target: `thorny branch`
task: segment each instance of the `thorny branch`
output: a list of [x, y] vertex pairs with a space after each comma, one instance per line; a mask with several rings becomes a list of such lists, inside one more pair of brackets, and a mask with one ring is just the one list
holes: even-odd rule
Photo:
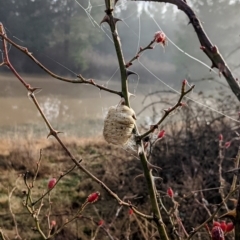
[[225, 203], [238, 189], [237, 187], [236, 189], [235, 189], [227, 194], [227, 195], [218, 206], [217, 208], [208, 219], [203, 222], [202, 224], [195, 228], [193, 230], [189, 235], [190, 236], [186, 239], [189, 240], [202, 228], [209, 222], [214, 219], [214, 218], [219, 211]]
[[[115, 18], [113, 14], [113, 2], [110, 0], [105, 0], [106, 10], [105, 9], [106, 14], [101, 23], [105, 22], [108, 23], [111, 30], [113, 40], [119, 64], [121, 79], [122, 94], [124, 98], [126, 106], [130, 107], [128, 87], [127, 77], [128, 77], [127, 67], [125, 61], [122, 50], [120, 38], [117, 31], [116, 24], [120, 19]], [[168, 240], [168, 237], [164, 223], [163, 224], [161, 213], [157, 201], [156, 197], [155, 184], [153, 178], [151, 169], [149, 167], [148, 161], [145, 153], [143, 150], [143, 146], [142, 139], [136, 139], [136, 142], [138, 150], [138, 154], [143, 168], [144, 174], [147, 184], [154, 218], [153, 219], [158, 229], [159, 236], [163, 240]], [[136, 125], [134, 129], [134, 134], [139, 135], [139, 131]], [[115, 5], [116, 3], [118, 1], [115, 1]]]
[[147, 2], [169, 3], [177, 6], [179, 10], [183, 11], [188, 17], [190, 22], [193, 26], [198, 38], [201, 45], [200, 47], [204, 53], [208, 56], [212, 63], [212, 68], [215, 67], [219, 69], [219, 74], [223, 74], [231, 89], [238, 99], [240, 102], [240, 85], [238, 81], [234, 78], [232, 73], [230, 69], [227, 65], [224, 59], [218, 49], [216, 45], [213, 45], [204, 30], [202, 25], [200, 21], [193, 10], [192, 9], [187, 3], [186, 1], [180, 0], [130, 0], [136, 2], [142, 1]]
[[[237, 177], [235, 174], [232, 181], [230, 192], [227, 195], [218, 206], [215, 212], [211, 214], [211, 216], [203, 223], [192, 231], [187, 239], [188, 240], [189, 240], [203, 227], [210, 221], [214, 219], [215, 215], [218, 213], [222, 206], [226, 204], [226, 203], [235, 192], [239, 190], [239, 188], [240, 187], [236, 186]], [[235, 159], [235, 166], [238, 170], [239, 165], [240, 153], [240, 147], [237, 154], [237, 155]]]
[[[18, 73], [12, 65], [10, 61], [8, 56], [7, 45], [7, 41], [9, 40], [6, 35], [6, 33], [2, 24], [0, 24], [0, 35], [2, 38], [4, 57], [3, 55], [4, 59], [3, 64], [7, 66], [14, 74], [23, 85], [24, 85], [28, 92], [29, 97], [30, 97], [35, 105], [47, 126], [49, 130], [49, 132], [48, 137], [52, 136], [55, 138], [65, 151], [69, 157], [75, 164], [78, 168], [84, 172], [105, 189], [111, 196], [117, 200], [119, 204], [124, 206], [131, 207], [136, 214], [149, 220], [155, 219], [151, 216], [140, 212], [130, 203], [125, 202], [120, 199], [116, 193], [115, 193], [109, 188], [99, 179], [90, 172], [83, 166], [80, 163], [71, 153], [62, 141], [58, 135], [60, 132], [55, 130], [50, 123], [43, 112], [38, 102], [34, 93], [38, 88], [34, 88], [29, 85], [31, 84], [26, 83], [24, 80]], [[41, 230], [38, 219], [36, 218], [35, 217], [35, 222], [38, 230], [44, 239], [46, 239], [45, 235]], [[36, 202], [33, 202], [31, 198], [28, 193], [28, 195], [27, 200], [31, 200], [30, 201], [33, 206]], [[25, 52], [23, 48], [22, 51], [28, 54], [29, 54], [27, 50]], [[30, 208], [28, 206], [28, 211], [32, 212]], [[29, 186], [26, 181], [26, 184], [29, 188], [28, 190], [30, 190]], [[42, 199], [44, 198], [40, 198], [37, 202]], [[80, 80], [84, 81], [83, 79]], [[14, 46], [17, 44], [13, 45]], [[60, 79], [63, 80], [65, 79]], [[120, 95], [122, 94], [117, 94]]]
[[[28, 50], [28, 49], [18, 45], [6, 36], [6, 34], [3, 26], [0, 22], [0, 36], [2, 39], [3, 44], [4, 60], [0, 65], [1, 66], [6, 65], [26, 88], [32, 100], [48, 127], [49, 131], [48, 136], [53, 136], [63, 148], [69, 157], [75, 164], [72, 170], [77, 166], [81, 170], [102, 186], [111, 196], [117, 200], [120, 205], [130, 207], [138, 215], [148, 220], [154, 220], [158, 228], [161, 239], [168, 239], [165, 227], [161, 217], [160, 211], [157, 203], [155, 187], [151, 169], [148, 169], [147, 160], [142, 144], [142, 139], [147, 136], [157, 128], [167, 116], [179, 107], [183, 106], [182, 100], [184, 96], [190, 92], [195, 86], [191, 86], [186, 92], [185, 87], [186, 83], [183, 82], [181, 94], [177, 103], [172, 107], [166, 110], [163, 116], [154, 127], [143, 134], [136, 137], [136, 141], [139, 149], [139, 156], [143, 166], [146, 180], [148, 184], [153, 211], [153, 216], [146, 215], [140, 212], [130, 203], [128, 203], [122, 200], [101, 181], [85, 168], [81, 163], [82, 159], [79, 162], [71, 153], [59, 137], [60, 132], [55, 130], [44, 114], [34, 94], [37, 89], [30, 86], [18, 73], [12, 65], [8, 57], [7, 42], [11, 44], [19, 50], [26, 54], [31, 59], [41, 68], [47, 73], [53, 77], [59, 80], [72, 83], [83, 83], [92, 85], [102, 90], [124, 97], [126, 105], [130, 107], [127, 79], [127, 73], [126, 68], [132, 65], [133, 61], [139, 58], [141, 53], [146, 50], [152, 48], [153, 41], [146, 47], [139, 50], [136, 56], [135, 56], [126, 64], [122, 53], [120, 41], [116, 27], [116, 23], [119, 19], [114, 18], [112, 11], [113, 11], [112, 0], [105, 0], [106, 6], [106, 15], [103, 22], [107, 22], [110, 26], [116, 50], [120, 68], [122, 81], [122, 91], [120, 92], [106, 88], [96, 83], [91, 79], [84, 79], [81, 75], [77, 75], [75, 79], [64, 78], [53, 73], [40, 63]], [[234, 78], [230, 70], [216, 47], [211, 43], [203, 29], [202, 25], [193, 11], [184, 0], [150, 0], [153, 2], [164, 2], [174, 4], [181, 10], [186, 13], [198, 36], [202, 49], [212, 62], [212, 67], [218, 68], [220, 73], [223, 74], [232, 90], [240, 101], [240, 87], [238, 83]], [[214, 213], [202, 224], [191, 232], [187, 238], [190, 239], [195, 234], [208, 222], [212, 220], [222, 206], [237, 189], [233, 188], [223, 200]], [[34, 208], [34, 205], [41, 200], [41, 204], [38, 210], [39, 214], [42, 204], [43, 197], [47, 195], [50, 191], [47, 192], [40, 198], [37, 201], [33, 202], [30, 195], [31, 187], [26, 183], [29, 191], [27, 198], [31, 204], [27, 206], [31, 214], [34, 214], [30, 207]], [[38, 219], [36, 217], [35, 221], [39, 232], [45, 240], [47, 238], [41, 230]], [[74, 216], [69, 222], [79, 217], [80, 216]], [[65, 224], [57, 231], [58, 232], [64, 228]], [[236, 186], [236, 178], [235, 181], [231, 186]], [[4, 238], [2, 232], [0, 231], [1, 235], [0, 237]], [[138, 131], [136, 126], [136, 134], [138, 135]], [[62, 178], [62, 174], [58, 180], [58, 181]], [[145, 2], [149, 0], [141, 0]], [[140, 1], [138, 0], [130, 0], [133, 1]]]

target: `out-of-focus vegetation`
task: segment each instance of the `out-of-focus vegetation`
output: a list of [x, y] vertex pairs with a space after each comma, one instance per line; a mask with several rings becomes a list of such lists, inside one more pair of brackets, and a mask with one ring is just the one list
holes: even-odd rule
[[[60, 63], [74, 72], [97, 78], [111, 76], [117, 67], [113, 45], [108, 37], [109, 33], [108, 29], [103, 26], [103, 32], [97, 25], [101, 21], [105, 6], [96, 0], [89, 1], [85, 0], [48, 0], [44, 1], [38, 0], [24, 0], [18, 1], [10, 0], [1, 2], [0, 15], [0, 20], [7, 29], [8, 36], [14, 39], [17, 43], [26, 47], [45, 65], [58, 74], [72, 74], [62, 66], [58, 65], [56, 61]], [[150, 20], [152, 16], [171, 40], [185, 51], [211, 65], [209, 61], [199, 48], [199, 43], [191, 26], [187, 24], [186, 16], [174, 6], [167, 4], [147, 4], [139, 3], [137, 10], [136, 3], [130, 2], [121, 3], [116, 14], [125, 21], [117, 24], [123, 45], [123, 50], [127, 60], [131, 58], [136, 52], [139, 28], [140, 26], [140, 44], [144, 45], [152, 39], [153, 33], [159, 29], [155, 22]], [[203, 22], [204, 27], [211, 40], [216, 44], [225, 57], [239, 46], [239, 33], [235, 30], [240, 28], [240, 23], [238, 17], [238, 10], [240, 6], [240, 1], [221, 1], [215, 4], [208, 0], [200, 1], [188, 1]], [[193, 61], [180, 52], [168, 42], [171, 47], [166, 48], [165, 53], [157, 51], [145, 56], [142, 61], [154, 72], [170, 81], [188, 75], [196, 79], [202, 77], [201, 65]], [[12, 48], [9, 53], [14, 65], [20, 72], [31, 73], [42, 73], [42, 71], [27, 58], [23, 56], [16, 50]], [[137, 63], [133, 67], [141, 76], [141, 80], [147, 82], [151, 78]], [[236, 54], [232, 54], [229, 63], [230, 67], [235, 68]], [[86, 11], [91, 14], [92, 18], [87, 15]]]
[[[76, 1], [57, 0], [59, 1], [49, 0], [44, 1], [38, 0], [30, 1], [32, 0], [15, 1], [9, 0], [11, 1], [3, 1], [0, 12], [0, 20], [6, 27], [8, 31], [7, 34], [12, 37], [16, 37], [14, 40], [23, 45], [33, 52], [35, 56], [42, 58], [44, 54], [69, 67], [74, 71], [83, 71], [89, 67], [89, 62], [84, 58], [83, 53], [95, 47], [98, 47], [98, 44], [102, 39], [101, 35], [95, 33], [96, 30], [83, 12], [79, 12], [80, 8]], [[26, 57], [25, 60], [20, 53], [15, 50], [9, 52], [14, 65], [21, 71], [27, 73], [32, 73], [41, 72], [33, 63], [30, 68]], [[56, 64], [45, 57], [43, 62], [51, 69], [55, 71]], [[91, 13], [95, 19], [98, 15], [102, 15], [102, 11], [93, 11]], [[85, 9], [88, 5], [88, 2], [84, 0], [79, 1]], [[96, 4], [98, 1], [92, 1], [92, 4]], [[62, 73], [60, 68], [56, 72]]]
[[[222, 176], [224, 180], [224, 194], [228, 192], [234, 174], [226, 172], [233, 168], [239, 141], [235, 132], [240, 130], [238, 124], [207, 109], [193, 107], [190, 101], [185, 106], [169, 119], [170, 120], [160, 127], [166, 131], [166, 136], [156, 144], [150, 161], [163, 169], [155, 171], [155, 175], [163, 179], [156, 179], [156, 186], [162, 197], [165, 207], [170, 210], [174, 203], [166, 194], [168, 186], [174, 190], [174, 200], [181, 204], [178, 208], [179, 216], [187, 231], [191, 231], [192, 227], [196, 227], [209, 217], [207, 209], [213, 213], [221, 201], [221, 196], [219, 192], [220, 182], [219, 168], [220, 152], [223, 156], [222, 171]], [[15, 183], [18, 175], [29, 171], [29, 181], [33, 176], [39, 156], [39, 150], [42, 149], [42, 159], [39, 174], [33, 190], [33, 198], [37, 198], [46, 191], [48, 179], [52, 177], [58, 178], [61, 172], [65, 172], [73, 166], [59, 145], [54, 142], [43, 139], [36, 140], [31, 136], [24, 138], [20, 137], [1, 140], [0, 168], [1, 172], [0, 181], [0, 217], [0, 226], [5, 234], [12, 238], [16, 235], [8, 208], [8, 193], [15, 186], [17, 187], [10, 202], [18, 224], [19, 235], [27, 239], [38, 239], [38, 235], [34, 230], [33, 221], [21, 204], [24, 197], [25, 186], [22, 179]], [[51, 192], [51, 215], [50, 219], [56, 221], [58, 226], [71, 217], [79, 208], [91, 192], [100, 191], [101, 199], [95, 204], [87, 207], [80, 218], [59, 233], [55, 239], [88, 239], [95, 234], [99, 221], [104, 219], [104, 226], [114, 238], [124, 239], [128, 236], [133, 240], [149, 239], [155, 233], [155, 227], [151, 224], [129, 212], [127, 208], [122, 208], [95, 182], [77, 169], [76, 169], [61, 180], [57, 188]], [[97, 137], [89, 139], [64, 139], [67, 147], [78, 159], [83, 158], [83, 163], [94, 175], [98, 177], [123, 199], [130, 197], [131, 203], [144, 213], [151, 213], [146, 183], [141, 175], [142, 169], [136, 153], [110, 145]], [[219, 110], [237, 118], [237, 109], [229, 108], [236, 103], [234, 97], [226, 96], [227, 101], [220, 99], [215, 100], [208, 96], [207, 101], [217, 101]], [[47, 220], [46, 216], [49, 210], [49, 200], [45, 198], [39, 221], [44, 225]], [[194, 239], [209, 240], [209, 235], [204, 227]], [[168, 217], [163, 210], [163, 217], [172, 240], [175, 239], [171, 227], [168, 223]], [[152, 120], [160, 113], [159, 105], [154, 105]], [[97, 239], [109, 239], [104, 231], [100, 229]], [[219, 148], [219, 134], [223, 134], [223, 148]], [[227, 204], [231, 210], [234, 206], [234, 201], [229, 200]], [[231, 142], [229, 147], [225, 149], [225, 142]], [[231, 232], [226, 239], [234, 239]], [[166, 102], [167, 98], [159, 97], [162, 102]], [[219, 215], [225, 212], [224, 206], [220, 211]], [[176, 101], [169, 99], [169, 105]]]
[[[171, 187], [175, 193], [174, 198], [179, 204], [179, 217], [188, 232], [209, 217], [209, 211], [213, 212], [221, 201], [221, 196], [219, 192], [220, 180], [224, 180], [224, 193], [228, 192], [233, 175], [225, 171], [233, 168], [238, 146], [235, 131], [240, 131], [237, 123], [227, 117], [239, 118], [235, 100], [227, 95], [225, 89], [220, 91], [215, 98], [198, 96], [200, 100], [225, 114], [221, 115], [201, 105], [196, 105], [189, 101], [160, 128], [166, 130], [166, 136], [156, 143], [150, 161], [163, 169], [155, 174], [163, 179], [156, 181], [156, 187], [161, 194], [165, 206], [169, 209], [175, 204], [166, 194], [167, 187]], [[70, 73], [63, 67], [68, 67], [74, 72], [81, 73], [91, 77], [98, 76], [111, 76], [117, 65], [113, 46], [107, 36], [92, 22], [80, 5], [89, 10], [93, 18], [99, 23], [103, 15], [104, 7], [98, 1], [42, 0], [24, 0], [18, 1], [10, 0], [2, 3], [0, 10], [0, 19], [6, 27], [8, 36], [29, 49], [45, 65], [54, 72], [64, 75]], [[25, 129], [29, 129], [29, 124], [15, 140], [9, 133], [9, 138], [3, 136], [0, 141], [0, 226], [4, 233], [12, 239], [15, 235], [13, 220], [15, 215], [18, 226], [18, 230], [23, 239], [38, 239], [39, 235], [35, 230], [32, 219], [22, 204], [26, 188], [21, 177], [16, 184], [17, 176], [27, 172], [30, 180], [33, 176], [39, 156], [39, 149], [43, 149], [40, 169], [33, 192], [33, 198], [38, 198], [46, 189], [48, 178], [57, 177], [71, 167], [71, 163], [58, 145], [27, 136]], [[73, 215], [91, 192], [101, 191], [101, 201], [88, 207], [76, 222], [70, 224], [57, 235], [56, 239], [88, 239], [96, 233], [99, 220], [104, 219], [104, 226], [98, 234], [99, 239], [107, 239], [105, 230], [118, 239], [154, 239], [155, 228], [152, 224], [129, 213], [127, 208], [122, 209], [102, 188], [81, 172], [76, 169], [61, 180], [56, 189], [51, 192], [51, 199], [44, 199], [40, 221], [47, 231], [47, 216], [51, 205], [51, 220], [56, 221], [56, 228]], [[140, 162], [135, 152], [110, 146], [96, 138], [77, 140], [72, 140], [64, 135], [64, 141], [76, 158], [83, 159], [83, 164], [124, 200], [130, 198], [133, 205], [146, 214], [151, 213], [147, 188], [144, 180], [141, 176], [142, 170]], [[198, 41], [192, 30], [186, 23], [186, 19], [182, 14], [176, 15], [175, 8], [161, 4], [162, 8], [155, 8], [156, 5], [139, 5], [139, 12], [134, 3], [126, 3], [127, 9], [118, 9], [127, 25], [119, 24], [119, 30], [126, 58], [134, 56], [138, 41], [137, 28], [141, 27], [140, 45], [149, 42], [158, 28], [153, 21], [149, 26], [149, 15], [153, 15], [164, 31], [180, 47], [209, 64], [201, 52]], [[218, 41], [218, 46], [225, 56], [229, 55], [230, 63], [234, 67], [238, 67], [234, 60], [238, 51], [239, 34], [236, 30], [240, 24], [237, 20], [237, 10], [240, 5], [240, 1], [221, 1], [218, 5], [206, 0], [200, 2], [188, 0], [204, 22], [204, 26], [214, 43]], [[161, 57], [158, 50], [152, 51], [153, 56], [144, 55], [142, 59], [152, 72], [157, 72], [168, 80], [178, 79], [187, 74], [195, 79], [203, 77], [199, 63], [195, 63], [174, 48], [165, 48], [166, 55], [161, 48]], [[20, 53], [9, 46], [9, 54], [12, 62], [19, 72], [40, 74], [41, 70]], [[147, 128], [159, 118], [163, 104], [172, 105], [175, 99], [170, 99], [160, 94], [159, 100], [161, 107], [152, 103], [153, 117], [147, 116]], [[78, 128], [93, 125], [88, 117], [76, 124], [70, 124], [71, 119], [67, 119], [68, 124], [65, 131]], [[150, 81], [145, 72], [136, 63], [133, 67], [144, 82]], [[206, 230], [202, 229], [193, 239], [209, 239]], [[167, 215], [162, 211], [169, 235], [174, 239]], [[49, 103], [55, 102], [51, 99], [41, 106], [48, 115]], [[69, 118], [69, 105], [73, 110], [73, 105], [69, 104], [63, 110]], [[219, 134], [223, 135], [222, 149], [219, 146]], [[220, 152], [223, 159], [222, 171], [219, 164]], [[58, 102], [50, 108], [56, 110], [57, 106], [65, 106]], [[9, 200], [9, 192], [16, 186], [14, 194]], [[0, 133], [4, 135], [9, 128], [1, 128]], [[228, 201], [227, 206], [234, 208], [234, 202]], [[70, 95], [80, 95], [76, 88]], [[18, 104], [12, 109], [25, 109]], [[10, 93], [4, 90], [4, 97], [8, 97]], [[142, 6], [141, 19], [137, 18]], [[39, 132], [43, 133], [43, 128], [38, 125]], [[54, 113], [50, 112], [48, 118], [54, 117]], [[225, 21], [226, 16], [231, 16], [231, 20]], [[66, 92], [67, 88], [62, 87], [62, 94]], [[232, 232], [226, 238], [233, 239]], [[95, 121], [103, 120], [94, 116]], [[9, 204], [14, 215], [8, 210]], [[82, 113], [77, 106], [75, 110]], [[86, 92], [91, 100], [90, 92]], [[225, 212], [223, 207], [220, 212]], [[178, 229], [181, 234], [183, 229]], [[98, 101], [94, 98], [94, 104]]]

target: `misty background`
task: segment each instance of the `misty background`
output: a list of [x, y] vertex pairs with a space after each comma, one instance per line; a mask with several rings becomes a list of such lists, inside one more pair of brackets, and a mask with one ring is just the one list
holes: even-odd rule
[[[78, 74], [82, 74], [85, 78], [92, 78], [104, 85], [119, 90], [120, 88], [120, 78], [115, 50], [111, 38], [111, 33], [107, 24], [103, 23], [100, 29], [99, 24], [104, 16], [105, 5], [104, 1], [94, 0], [20, 0], [1, 0], [0, 19], [6, 29], [8, 37], [20, 45], [28, 48], [38, 60], [54, 73], [64, 76], [74, 77]], [[115, 10], [115, 16], [124, 20], [117, 23], [123, 51], [126, 61], [130, 60], [136, 53], [140, 46], [146, 46], [153, 38], [156, 31], [162, 29], [169, 39], [168, 44], [165, 48], [157, 44], [153, 50], [146, 51], [140, 59], [140, 63], [136, 60], [130, 69], [138, 74], [139, 78], [133, 75], [129, 76], [130, 91], [136, 95], [131, 104], [137, 113], [145, 106], [141, 101], [146, 94], [158, 90], [170, 90], [159, 79], [163, 81], [178, 91], [183, 78], [187, 78], [189, 82], [196, 84], [195, 93], [202, 91], [207, 95], [214, 94], [223, 89], [226, 95], [231, 93], [224, 78], [220, 78], [216, 69], [212, 72], [199, 61], [211, 67], [211, 62], [201, 50], [199, 42], [192, 26], [188, 22], [187, 16], [173, 5], [161, 3], [138, 3], [127, 1], [119, 1]], [[60, 125], [61, 129], [67, 128], [68, 133], [84, 136], [98, 133], [101, 129], [104, 116], [109, 106], [118, 104], [119, 98], [108, 93], [102, 92], [92, 86], [78, 85], [60, 82], [50, 77], [45, 73], [25, 55], [13, 47], [9, 45], [9, 56], [13, 65], [22, 76], [34, 86], [43, 88], [38, 97], [46, 114], [55, 125]], [[240, 52], [240, 0], [207, 1], [187, 0], [188, 4], [192, 7], [202, 22], [204, 28], [212, 43], [216, 44], [235, 76], [239, 78], [240, 68], [239, 56]], [[26, 96], [26, 91], [6, 67], [0, 67], [0, 107], [6, 113], [0, 117], [1, 134], [14, 127], [15, 131], [19, 127], [29, 129], [29, 123], [41, 132], [44, 126], [39, 127], [40, 117], [33, 105]], [[76, 123], [81, 123], [81, 130], [76, 130]], [[144, 121], [151, 112], [145, 112]], [[155, 98], [151, 98], [144, 104], [148, 104]], [[186, 55], [182, 51], [190, 54], [193, 58]]]

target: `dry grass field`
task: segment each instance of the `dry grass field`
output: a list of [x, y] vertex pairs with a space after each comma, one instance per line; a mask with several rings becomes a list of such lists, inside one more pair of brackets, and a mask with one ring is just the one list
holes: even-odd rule
[[[0, 183], [0, 228], [10, 239], [14, 239], [16, 234], [16, 219], [19, 235], [24, 239], [41, 239], [34, 226], [34, 221], [23, 205], [26, 188], [22, 177], [27, 171], [29, 182], [33, 178], [42, 148], [42, 155], [40, 168], [32, 194], [33, 200], [39, 198], [47, 189], [48, 180], [53, 177], [57, 178], [73, 166], [72, 162], [62, 149], [53, 138], [46, 139], [48, 131], [22, 86], [9, 75], [3, 75], [0, 79]], [[182, 221], [187, 231], [200, 224], [208, 217], [208, 213], [201, 203], [202, 199], [206, 199], [209, 203], [208, 209], [213, 212], [221, 198], [218, 191], [219, 183], [219, 154], [218, 135], [223, 133], [224, 141], [232, 141], [239, 128], [236, 123], [206, 108], [194, 105], [189, 101], [186, 107], [179, 110], [160, 127], [166, 130], [166, 137], [157, 144], [150, 159], [155, 164], [163, 169], [154, 173], [163, 179], [156, 182], [157, 189], [161, 194], [165, 206], [170, 209], [173, 203], [166, 195], [166, 191], [169, 186], [173, 188], [176, 194], [175, 200], [181, 203], [178, 210]], [[109, 106], [118, 104], [119, 99], [89, 86], [65, 84], [52, 79], [47, 79], [37, 76], [24, 76], [28, 82], [43, 89], [37, 96], [41, 106], [52, 124], [57, 130], [65, 132], [60, 136], [68, 148], [75, 157], [83, 160], [82, 164], [122, 198], [134, 196], [131, 202], [141, 211], [147, 214], [151, 214], [148, 192], [144, 178], [138, 177], [143, 171], [135, 152], [129, 149], [124, 149], [107, 144], [101, 136], [104, 116]], [[152, 224], [129, 213], [129, 208], [119, 208], [118, 204], [104, 189], [85, 174], [76, 168], [62, 179], [49, 197], [44, 198], [39, 221], [44, 231], [48, 231], [47, 220], [50, 215], [50, 220], [56, 221], [56, 228], [76, 213], [89, 194], [96, 191], [101, 193], [100, 201], [88, 206], [79, 219], [71, 223], [58, 234], [55, 239], [79, 239], [83, 240], [92, 239], [98, 230], [98, 222], [102, 219], [105, 223], [98, 233], [96, 239], [102, 240], [109, 239], [106, 231], [116, 238], [136, 240], [151, 239], [156, 229]], [[224, 160], [222, 165], [223, 177], [225, 181], [225, 194], [228, 190], [233, 177], [225, 172], [233, 167], [233, 160], [237, 154], [238, 144], [233, 140], [229, 149], [224, 150]], [[216, 108], [225, 113], [237, 118], [237, 106], [234, 99], [227, 97], [215, 100]], [[154, 86], [138, 86], [138, 94], [132, 104], [137, 113], [143, 108], [142, 101], [145, 90]], [[140, 123], [147, 119], [151, 119], [150, 113], [154, 113], [156, 119], [163, 108], [159, 105], [143, 113], [146, 119], [139, 117]], [[155, 100], [166, 100], [165, 96], [155, 97], [148, 98], [145, 105]], [[209, 239], [206, 231], [203, 228], [200, 234], [202, 240]], [[167, 214], [163, 214], [164, 221], [169, 225]], [[113, 82], [111, 87], [118, 89], [118, 84]], [[231, 240], [233, 235], [229, 234], [227, 239]], [[215, 189], [201, 192], [201, 189], [211, 189]], [[193, 189], [200, 193], [193, 195]], [[206, 98], [211, 102], [213, 98]], [[233, 207], [229, 201], [229, 208]], [[221, 214], [226, 210], [221, 209]]]
[[[53, 139], [47, 140], [43, 139], [35, 140], [30, 138], [25, 140], [20, 138], [12, 140], [1, 140], [0, 169], [1, 173], [0, 178], [0, 227], [3, 231], [10, 239], [14, 239], [15, 233], [12, 216], [9, 210], [10, 205], [17, 221], [19, 234], [24, 239], [40, 239], [39, 234], [34, 231], [34, 222], [23, 205], [23, 201], [25, 198], [24, 192], [27, 190], [22, 176], [27, 170], [30, 182], [36, 169], [36, 164], [39, 158], [39, 152], [42, 148], [42, 157], [40, 169], [32, 195], [35, 200], [41, 196], [47, 189], [47, 183], [50, 178], [54, 177], [58, 178], [62, 172], [63, 173], [70, 169], [73, 165], [71, 161]], [[134, 219], [130, 219], [127, 208], [122, 209], [118, 218], [114, 221], [115, 215], [119, 206], [101, 187], [86, 175], [76, 169], [61, 180], [57, 188], [51, 192], [51, 206], [52, 206], [50, 219], [56, 221], [58, 226], [71, 217], [86, 199], [91, 192], [98, 191], [101, 193], [100, 201], [93, 205], [89, 205], [83, 213], [83, 217], [66, 227], [55, 239], [90, 239], [96, 230], [98, 221], [102, 219], [108, 224], [111, 224], [111, 230], [114, 235], [121, 236], [121, 229], [126, 229]], [[83, 165], [103, 181], [122, 198], [126, 195], [130, 196], [137, 194], [137, 189], [141, 189], [141, 192], [146, 190], [143, 180], [139, 181], [133, 181], [134, 174], [141, 173], [140, 161], [136, 160], [133, 156], [124, 150], [108, 145], [102, 139], [96, 138], [94, 139], [67, 139], [66, 144], [75, 156], [79, 159], [83, 159]], [[40, 222], [46, 232], [47, 229], [47, 220], [46, 216], [49, 210], [49, 200], [47, 196], [43, 201], [43, 205], [40, 216]], [[108, 239], [101, 230], [98, 235], [99, 239]], [[138, 231], [134, 223], [132, 230], [131, 235]], [[14, 187], [16, 187], [10, 200], [9, 194]], [[147, 201], [140, 197], [142, 203]], [[85, 219], [84, 216], [93, 219], [89, 220]], [[147, 210], [147, 205], [143, 204], [141, 208], [145, 205]], [[134, 201], [138, 205], [141, 203]]]

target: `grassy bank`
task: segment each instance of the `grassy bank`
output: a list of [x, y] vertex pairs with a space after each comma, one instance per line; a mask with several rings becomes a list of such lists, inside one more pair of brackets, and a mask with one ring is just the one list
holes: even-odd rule
[[[73, 165], [59, 146], [52, 140], [46, 140], [20, 139], [14, 140], [6, 139], [1, 141], [0, 170], [1, 168], [0, 183], [1, 184], [0, 191], [0, 226], [5, 234], [12, 240], [16, 234], [13, 222], [13, 218], [9, 210], [9, 203], [15, 216], [20, 236], [25, 239], [40, 239], [38, 234], [34, 230], [34, 221], [23, 205], [24, 193], [27, 190], [22, 177], [24, 173], [28, 172], [29, 183], [34, 175], [39, 157], [39, 150], [42, 149], [42, 158], [39, 173], [32, 194], [33, 199], [38, 199], [47, 189], [47, 183], [50, 178], [54, 177], [58, 178], [63, 173], [69, 170]], [[71, 173], [66, 176], [60, 181], [58, 185], [51, 193], [51, 200], [49, 201], [48, 197], [44, 198], [40, 222], [45, 230], [47, 230], [47, 216], [49, 212], [50, 201], [51, 207], [50, 219], [56, 221], [58, 227], [59, 226], [77, 212], [81, 205], [86, 199], [90, 193], [97, 191], [101, 193], [100, 201], [93, 205], [88, 206], [83, 214], [85, 216], [68, 225], [55, 239], [89, 239], [96, 231], [99, 220], [103, 219], [106, 224], [106, 227], [111, 229], [112, 234], [119, 236], [126, 233], [135, 217], [128, 215], [129, 209], [124, 208], [119, 212], [119, 216], [115, 219], [115, 215], [119, 208], [118, 203], [114, 200], [95, 182], [76, 168]], [[83, 165], [85, 166], [105, 183], [122, 198], [128, 196], [139, 195], [139, 198], [135, 196], [136, 200], [133, 200], [133, 204], [141, 205], [141, 208], [148, 207], [145, 204], [147, 200], [147, 193], [143, 179], [134, 180], [135, 175], [141, 173], [141, 168], [140, 163], [136, 158], [125, 150], [114, 147], [104, 143], [100, 138], [94, 139], [68, 139], [66, 144], [71, 151], [79, 159], [83, 159]], [[138, 234], [136, 221], [128, 235]], [[102, 229], [98, 234], [98, 239], [108, 239]], [[10, 200], [9, 193], [15, 188]], [[139, 194], [139, 188], [141, 193], [145, 192], [145, 194]]]

